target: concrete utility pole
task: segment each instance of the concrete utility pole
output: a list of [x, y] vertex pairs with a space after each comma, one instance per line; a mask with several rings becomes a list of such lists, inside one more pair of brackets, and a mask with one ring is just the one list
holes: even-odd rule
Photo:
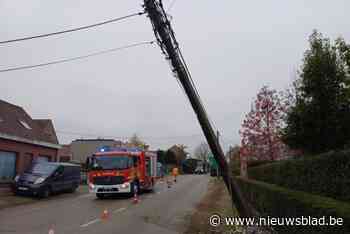
[[[217, 131], [217, 143], [220, 147], [220, 141], [219, 136], [220, 138], [220, 133], [218, 129]], [[220, 177], [220, 170], [218, 166], [217, 169], [217, 177]], [[231, 189], [229, 190], [230, 192], [231, 194]], [[230, 170], [230, 169], [231, 168], [227, 169]]]
[[152, 24], [156, 38], [161, 49], [166, 57], [169, 61], [172, 67], [174, 75], [177, 77], [185, 91], [194, 110], [212, 152], [219, 165], [224, 181], [229, 191], [232, 187], [231, 197], [240, 215], [243, 217], [253, 216], [248, 204], [242, 194], [235, 180], [229, 176], [228, 169], [228, 165], [225, 159], [223, 151], [218, 141], [216, 134], [211, 125], [203, 105], [198, 94], [193, 82], [189, 71], [180, 50], [166, 13], [163, 7], [161, 0], [144, 0], [144, 7]]

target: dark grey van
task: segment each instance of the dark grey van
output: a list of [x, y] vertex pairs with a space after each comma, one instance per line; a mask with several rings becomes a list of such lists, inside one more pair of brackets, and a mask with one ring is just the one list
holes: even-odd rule
[[80, 173], [81, 167], [78, 165], [68, 163], [48, 162], [40, 162], [32, 165], [30, 169], [21, 174], [16, 176], [15, 179], [14, 189], [16, 194], [30, 194], [35, 195], [41, 197], [47, 197], [54, 193], [62, 192], [66, 191], [73, 192], [77, 189], [80, 183]]

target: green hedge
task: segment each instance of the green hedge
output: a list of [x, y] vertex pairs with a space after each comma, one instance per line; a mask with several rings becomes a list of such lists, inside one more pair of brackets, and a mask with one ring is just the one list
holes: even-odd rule
[[229, 164], [230, 169], [232, 173], [232, 175], [236, 176], [240, 176], [240, 161], [236, 160], [235, 161], [231, 161]]
[[267, 160], [254, 160], [252, 161], [248, 161], [247, 164], [247, 168], [251, 168], [260, 166], [271, 163], [273, 161]]
[[338, 218], [343, 218], [343, 226], [274, 226], [275, 230], [280, 234], [288, 233], [289, 234], [297, 234], [308, 233], [312, 234], [316, 233], [333, 234], [341, 234], [350, 233], [350, 204], [329, 198], [298, 191], [294, 191], [274, 185], [256, 181], [239, 178], [237, 177], [238, 184], [241, 189], [243, 194], [257, 211], [264, 217], [302, 217], [300, 216], [309, 217], [307, 216], [318, 218], [325, 216], [328, 218], [330, 216]]
[[[251, 168], [263, 165], [270, 163], [272, 162], [268, 160], [255, 160], [253, 161], [248, 161], [247, 166], [247, 168]], [[230, 163], [232, 174], [235, 176], [240, 176], [240, 161], [236, 160], [236, 161]]]
[[248, 168], [248, 176], [252, 179], [278, 185], [295, 190], [303, 191], [344, 201], [350, 201], [350, 151], [342, 151], [338, 152], [332, 152], [313, 157], [304, 158], [302, 159], [282, 161], [252, 168]]

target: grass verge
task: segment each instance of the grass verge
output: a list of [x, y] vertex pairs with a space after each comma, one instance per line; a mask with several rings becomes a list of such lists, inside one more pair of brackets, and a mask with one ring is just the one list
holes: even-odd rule
[[209, 183], [208, 190], [204, 197], [197, 206], [195, 211], [190, 218], [190, 224], [188, 228], [184, 233], [187, 234], [227, 233], [233, 233], [236, 227], [226, 227], [222, 225], [214, 228], [209, 225], [209, 217], [214, 214], [218, 214], [223, 217], [230, 216], [237, 216], [237, 211], [232, 209], [231, 199], [228, 192], [222, 179], [211, 178]]

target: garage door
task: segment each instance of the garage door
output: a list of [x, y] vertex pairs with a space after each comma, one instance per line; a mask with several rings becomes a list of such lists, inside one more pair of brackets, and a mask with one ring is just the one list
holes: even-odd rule
[[50, 160], [50, 156], [43, 155], [39, 155], [36, 159], [37, 162], [49, 162]]
[[17, 153], [0, 151], [0, 182], [6, 182], [10, 181], [15, 177], [16, 169], [16, 154]]

